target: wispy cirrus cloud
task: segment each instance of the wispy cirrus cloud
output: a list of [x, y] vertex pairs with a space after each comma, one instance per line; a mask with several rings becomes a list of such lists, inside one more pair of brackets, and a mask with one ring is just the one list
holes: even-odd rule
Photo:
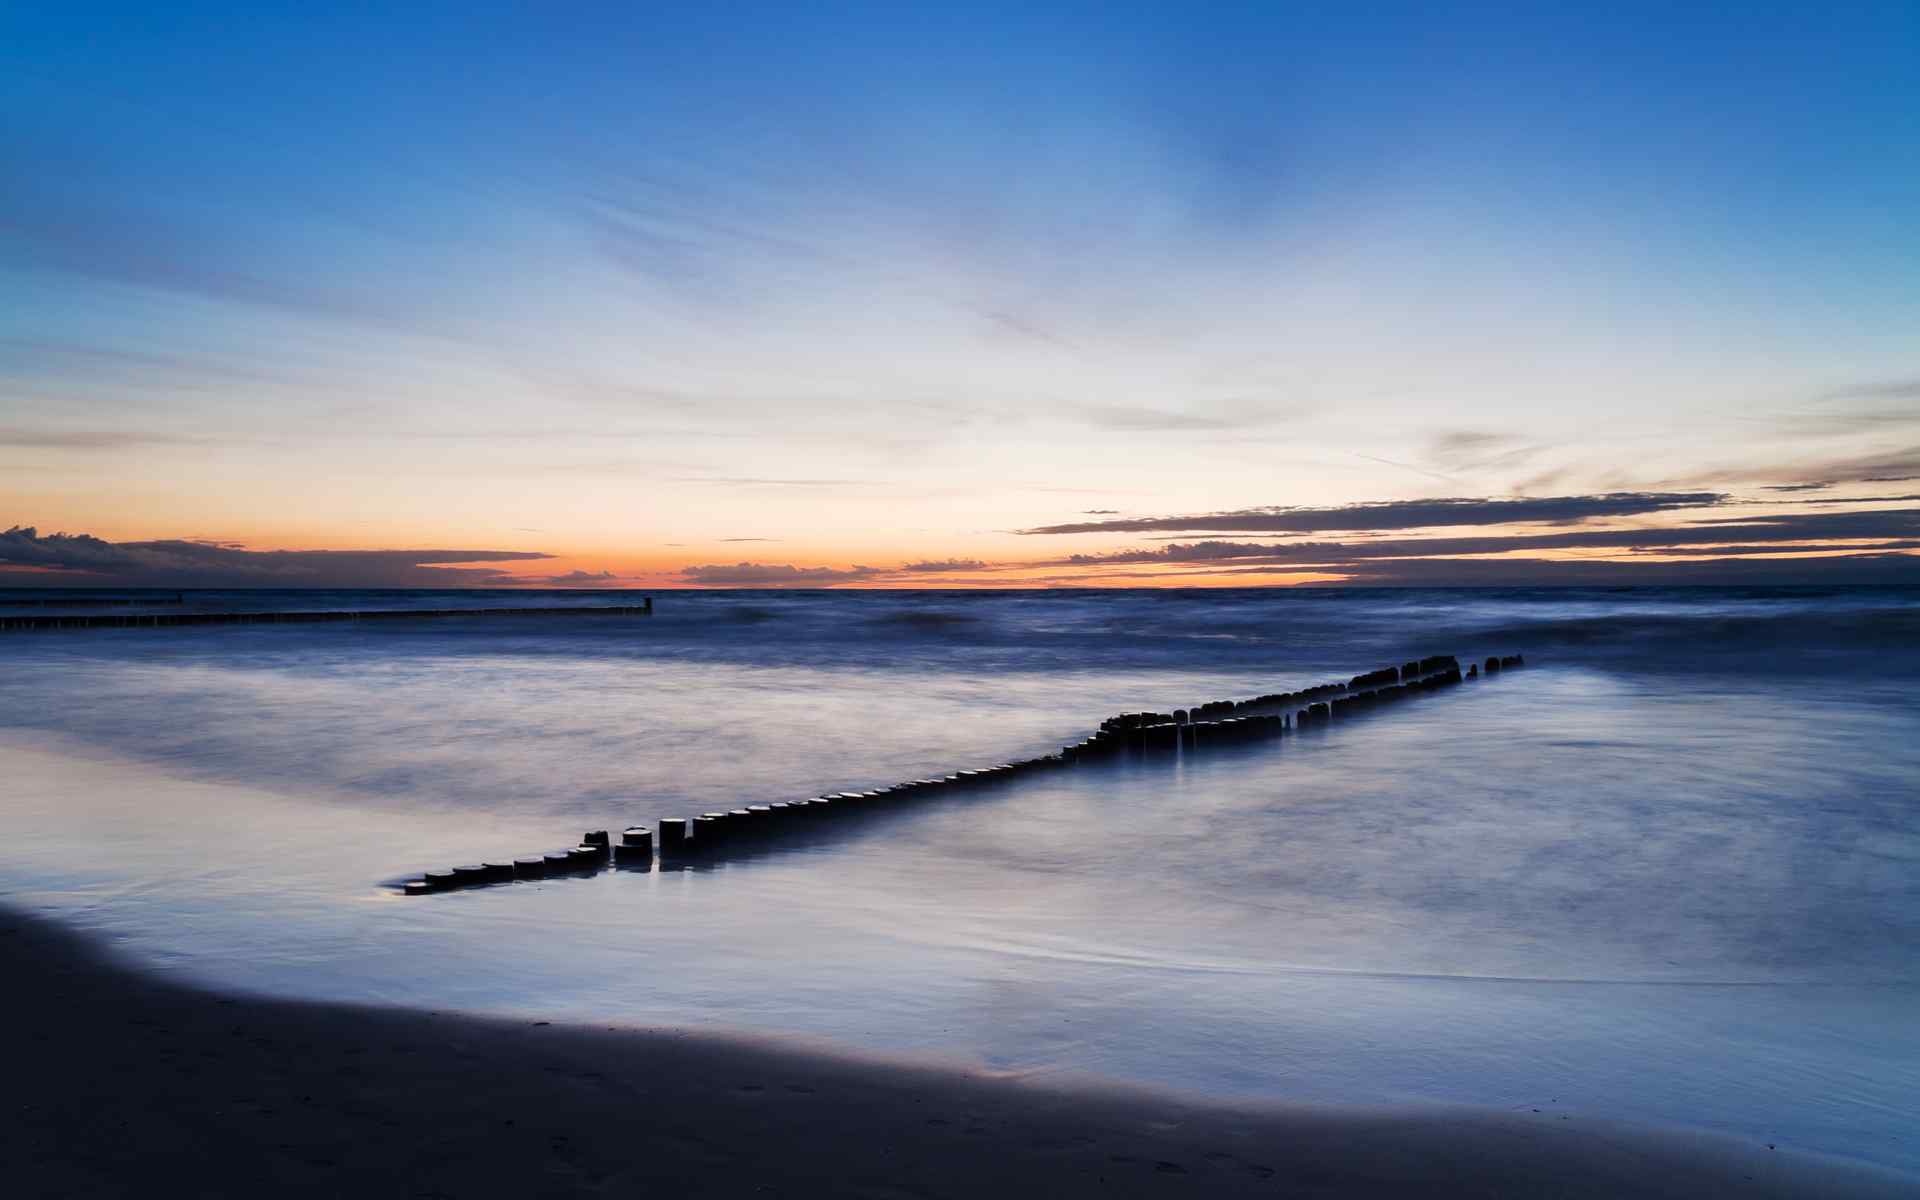
[[1425, 459], [1439, 470], [1452, 473], [1516, 469], [1545, 451], [1544, 446], [1513, 435], [1476, 430], [1451, 430], [1435, 435], [1427, 447]]
[[[1842, 453], [1858, 453], [1857, 439], [1879, 437], [1910, 437], [1920, 422], [1920, 379], [1896, 379], [1859, 384], [1822, 393], [1797, 407], [1770, 414], [1742, 415], [1742, 423], [1768, 425], [1797, 441], [1853, 440], [1857, 445]], [[1751, 464], [1766, 470], [1772, 465], [1758, 462]], [[1834, 453], [1831, 449], [1815, 455]]]
[[1126, 432], [1201, 432], [1256, 428], [1271, 425], [1285, 419], [1287, 414], [1282, 410], [1248, 408], [1210, 412], [1183, 412], [1130, 405], [1102, 404], [1083, 406], [1073, 412], [1087, 425], [1096, 429]]
[[1202, 514], [1065, 523], [1018, 530], [1023, 535], [1144, 532], [1251, 532], [1304, 533], [1351, 530], [1391, 530], [1435, 527], [1529, 523], [1571, 524], [1597, 518], [1641, 515], [1715, 506], [1728, 500], [1727, 494], [1716, 492], [1617, 492], [1594, 495], [1535, 498], [1458, 498], [1373, 502], [1322, 508], [1275, 506]]
[[1844, 456], [1803, 465], [1804, 476], [1828, 483], [1846, 482], [1867, 483], [1905, 482], [1920, 478], [1920, 443], [1894, 448]]
[[0, 234], [15, 234], [3, 248], [31, 267], [326, 320], [389, 330], [403, 326], [417, 329], [433, 322], [425, 309], [404, 307], [375, 287], [330, 287], [312, 282], [311, 273], [272, 273], [233, 241], [216, 216], [203, 214], [196, 220], [121, 196], [96, 195], [83, 202], [33, 186], [41, 177], [30, 158], [13, 180], [0, 176]]
[[1920, 400], [1920, 378], [1895, 378], [1869, 381], [1837, 388], [1822, 393], [1816, 398], [1820, 400]]
[[203, 445], [212, 443], [214, 439], [145, 431], [121, 430], [42, 430], [18, 428], [0, 428], [0, 447], [86, 451], [105, 451], [163, 446]]
[[678, 475], [667, 478], [664, 482], [700, 484], [712, 484], [743, 487], [800, 488], [863, 487], [877, 486], [875, 481], [844, 478], [792, 478], [706, 475]]

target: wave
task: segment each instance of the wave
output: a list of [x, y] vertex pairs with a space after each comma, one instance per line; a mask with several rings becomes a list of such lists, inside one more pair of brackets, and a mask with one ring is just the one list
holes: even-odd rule
[[924, 632], [947, 632], [965, 628], [979, 627], [983, 622], [980, 616], [948, 612], [901, 611], [872, 618], [871, 624], [882, 627], [891, 627]]

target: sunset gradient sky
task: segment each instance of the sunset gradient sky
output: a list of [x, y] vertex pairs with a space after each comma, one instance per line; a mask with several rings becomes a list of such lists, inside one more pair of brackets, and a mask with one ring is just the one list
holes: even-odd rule
[[1920, 580], [1920, 5], [1881, 5], [1508, 5], [1054, 4], [408, 5], [18, 5], [0, 23], [0, 584], [461, 584], [520, 580], [652, 585]]

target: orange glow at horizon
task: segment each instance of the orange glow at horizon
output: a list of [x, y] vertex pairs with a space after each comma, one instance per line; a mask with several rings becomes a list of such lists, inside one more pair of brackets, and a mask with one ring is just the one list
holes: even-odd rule
[[[432, 566], [498, 572], [464, 586], [684, 589], [730, 588], [994, 589], [1317, 586], [1392, 580], [1394, 566], [1412, 563], [1685, 564], [1732, 558], [1751, 563], [1830, 560], [1856, 555], [1916, 557], [1916, 552], [1886, 538], [1813, 536], [1774, 548], [1765, 542], [1719, 541], [1724, 528], [1800, 513], [1775, 501], [1715, 504], [1709, 521], [1697, 509], [1623, 518], [1592, 518], [1570, 524], [1522, 522], [1317, 533], [1157, 531], [1167, 526], [1100, 528], [1065, 534], [1029, 535], [1009, 527], [961, 531], [920, 528], [886, 535], [843, 528], [806, 533], [815, 513], [802, 509], [760, 522], [770, 536], [714, 537], [671, 532], [683, 517], [677, 506], [616, 510], [587, 537], [537, 517], [526, 527], [471, 520], [405, 534], [397, 517], [378, 522], [287, 521], [266, 510], [227, 510], [196, 525], [202, 536], [184, 539], [154, 527], [152, 519], [39, 526], [44, 536], [63, 528], [114, 543], [188, 541], [237, 547], [251, 553], [474, 551], [471, 562], [437, 561]], [[1500, 548], [1503, 539], [1554, 538], [1571, 534], [1625, 539], [1615, 544]], [[83, 572], [12, 566], [16, 581], [84, 584]], [[1150, 556], [1183, 548], [1206, 551], [1215, 543], [1231, 543], [1221, 555]], [[1851, 497], [1843, 490], [1816, 504], [1844, 505], [1883, 497]], [[402, 586], [463, 586], [456, 575], [445, 583]], [[487, 554], [525, 554], [526, 558], [486, 559]], [[1631, 543], [1637, 534], [1648, 537], [1647, 549]]]

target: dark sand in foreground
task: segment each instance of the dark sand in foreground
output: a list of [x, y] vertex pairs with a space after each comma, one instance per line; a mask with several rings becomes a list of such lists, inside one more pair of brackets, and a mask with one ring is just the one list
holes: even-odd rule
[[34, 919], [0, 911], [0, 1043], [7, 1068], [9, 1119], [0, 1123], [0, 1156], [8, 1196], [848, 1196], [852, 1197], [1111, 1196], [1913, 1196], [1916, 1181], [1709, 1136], [1651, 1133], [1549, 1113], [1369, 1112], [1217, 1106], [1147, 1092], [1071, 1090], [920, 1067], [877, 1064], [705, 1036], [598, 1029], [213, 995], [171, 985], [118, 966], [81, 939]]

